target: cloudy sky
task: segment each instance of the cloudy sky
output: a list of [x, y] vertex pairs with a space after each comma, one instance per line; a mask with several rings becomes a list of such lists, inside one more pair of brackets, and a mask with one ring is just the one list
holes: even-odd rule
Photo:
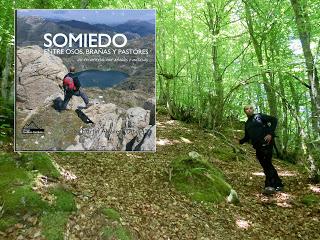
[[122, 23], [131, 20], [152, 21], [155, 17], [155, 10], [17, 10], [17, 16], [36, 16], [48, 18], [52, 19], [67, 20], [76, 20], [85, 22], [90, 23], [94, 23], [109, 24], [109, 25]]

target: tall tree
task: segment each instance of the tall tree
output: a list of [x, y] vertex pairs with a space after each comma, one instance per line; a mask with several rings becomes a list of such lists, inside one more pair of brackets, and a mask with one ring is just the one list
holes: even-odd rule
[[[264, 27], [265, 27], [260, 35], [255, 32], [253, 19], [252, 14], [252, 10], [248, 1], [243, 1], [245, 6], [245, 16], [248, 29], [250, 37], [252, 41], [258, 62], [261, 68], [265, 65], [266, 65], [266, 60], [264, 59], [263, 52], [263, 45], [265, 42], [267, 34], [268, 29], [268, 25], [266, 23]], [[272, 88], [272, 83], [271, 79], [268, 78], [267, 73], [264, 68], [262, 69], [262, 73], [263, 85], [267, 96], [268, 106], [269, 104], [270, 113], [275, 116], [277, 115], [277, 101], [276, 96]]]
[[320, 92], [319, 79], [316, 66], [314, 63], [314, 57], [312, 53], [310, 45], [311, 45], [311, 26], [307, 10], [307, 1], [303, 0], [291, 0], [292, 7], [294, 11], [296, 25], [298, 30], [299, 36], [301, 43], [304, 55], [307, 73], [310, 89], [309, 94], [310, 92], [312, 111], [312, 124], [314, 132], [317, 138], [320, 138]]
[[[316, 66], [314, 62], [314, 57], [311, 50], [311, 26], [307, 10], [307, 1], [302, 0], [291, 0], [291, 4], [294, 11], [296, 25], [297, 27], [304, 55], [307, 73], [309, 83], [310, 87], [311, 106], [312, 118], [312, 125], [315, 136], [318, 140], [316, 148], [319, 148], [320, 144], [320, 95], [319, 80]], [[310, 178], [316, 181], [320, 181], [320, 160], [318, 154], [312, 154], [314, 146], [307, 146], [309, 151], [308, 156], [308, 160], [309, 164], [308, 168], [310, 172]]]

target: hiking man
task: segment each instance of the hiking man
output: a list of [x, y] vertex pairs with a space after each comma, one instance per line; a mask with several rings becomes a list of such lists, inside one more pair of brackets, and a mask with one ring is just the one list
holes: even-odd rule
[[281, 180], [279, 177], [277, 172], [272, 163], [272, 159], [273, 147], [274, 143], [275, 131], [277, 124], [277, 118], [264, 114], [255, 114], [252, 105], [248, 105], [244, 107], [244, 111], [248, 118], [245, 124], [245, 136], [239, 141], [240, 145], [250, 141], [256, 151], [256, 157], [260, 163], [262, 167], [266, 177], [265, 182], [265, 188], [264, 193], [268, 194], [272, 194], [276, 191], [283, 191], [283, 185]]
[[68, 103], [72, 97], [73, 96], [80, 96], [83, 100], [86, 105], [85, 109], [86, 108], [87, 108], [92, 104], [89, 104], [89, 100], [87, 95], [81, 90], [80, 89], [81, 85], [79, 80], [77, 76], [75, 76], [75, 67], [73, 66], [72, 65], [69, 69], [69, 73], [65, 76], [63, 80], [64, 98], [63, 102], [62, 102], [60, 110], [66, 110]]

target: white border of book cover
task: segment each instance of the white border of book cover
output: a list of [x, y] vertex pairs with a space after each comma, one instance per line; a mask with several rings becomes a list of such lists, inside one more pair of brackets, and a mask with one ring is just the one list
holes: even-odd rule
[[152, 9], [116, 9], [110, 10], [98, 9], [15, 9], [15, 107], [14, 150], [20, 152], [28, 151], [101, 152], [135, 151], [140, 152], [156, 152], [156, 85], [155, 81], [156, 37], [156, 11]]

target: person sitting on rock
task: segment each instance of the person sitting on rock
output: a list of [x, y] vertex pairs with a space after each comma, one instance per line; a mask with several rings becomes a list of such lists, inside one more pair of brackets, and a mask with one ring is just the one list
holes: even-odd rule
[[79, 80], [77, 76], [75, 76], [75, 67], [73, 66], [72, 65], [69, 69], [69, 73], [66, 75], [65, 76], [63, 80], [64, 98], [63, 102], [62, 102], [60, 110], [66, 110], [68, 104], [72, 96], [80, 96], [83, 100], [86, 105], [85, 108], [87, 108], [92, 105], [89, 102], [88, 96], [86, 95], [84, 91], [80, 90], [81, 85]]
[[268, 194], [272, 194], [276, 191], [283, 191], [283, 185], [281, 180], [279, 177], [277, 172], [272, 163], [272, 157], [274, 141], [275, 131], [277, 124], [277, 118], [261, 113], [255, 114], [252, 105], [248, 105], [244, 107], [244, 111], [248, 118], [245, 124], [245, 136], [238, 142], [241, 144], [251, 141], [251, 143], [256, 151], [256, 157], [260, 163], [262, 167], [266, 177], [265, 182], [265, 188], [264, 193]]

